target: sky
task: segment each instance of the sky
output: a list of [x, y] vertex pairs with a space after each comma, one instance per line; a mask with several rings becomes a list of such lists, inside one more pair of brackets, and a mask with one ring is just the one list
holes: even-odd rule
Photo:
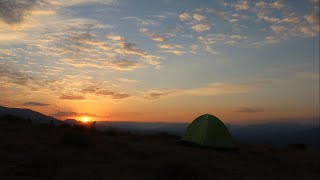
[[319, 0], [288, 0], [258, 1], [236, 0], [232, 1], [212, 0], [55, 0], [0, 0], [0, 106], [27, 108], [61, 119], [74, 118], [79, 119], [85, 116], [93, 120], [121, 121], [176, 122], [190, 122], [198, 116], [206, 113], [213, 114], [228, 123], [241, 123], [292, 120], [293, 121], [304, 121], [308, 119], [319, 119]]

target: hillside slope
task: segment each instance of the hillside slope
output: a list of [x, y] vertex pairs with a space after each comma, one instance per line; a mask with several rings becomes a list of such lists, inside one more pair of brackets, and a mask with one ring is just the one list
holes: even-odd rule
[[29, 119], [34, 123], [44, 123], [48, 124], [52, 122], [53, 121], [56, 125], [60, 125], [62, 122], [50, 116], [45, 115], [41, 113], [28, 109], [15, 108], [11, 108], [0, 106], [0, 117], [7, 115], [13, 115], [22, 119]]
[[310, 179], [320, 178], [319, 151], [312, 149], [302, 150], [285, 147], [279, 148], [268, 145], [239, 145], [239, 151], [220, 151], [183, 144], [178, 136], [173, 136], [163, 133], [145, 135], [133, 134], [126, 132], [119, 132], [111, 129], [105, 132], [101, 132], [93, 130], [77, 129], [66, 126], [58, 127], [42, 124], [31, 124], [26, 121], [20, 121], [11, 122], [0, 120], [0, 174], [5, 179], [54, 179], [65, 180], [74, 179], [125, 180], [129, 179], [138, 180], [175, 180], [180, 179], [184, 180], [229, 179]]

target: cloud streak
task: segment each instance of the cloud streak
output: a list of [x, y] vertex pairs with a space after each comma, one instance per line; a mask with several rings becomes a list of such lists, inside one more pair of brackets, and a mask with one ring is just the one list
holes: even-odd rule
[[95, 114], [87, 113], [82, 113], [71, 111], [58, 111], [58, 112], [51, 114], [51, 116], [59, 118], [77, 117], [85, 116], [94, 117], [109, 117], [107, 116], [100, 116]]
[[80, 101], [86, 99], [85, 97], [81, 95], [71, 94], [63, 94], [59, 96], [61, 98], [59, 99], [66, 100], [71, 100]]
[[1, 20], [8, 24], [16, 24], [21, 23], [25, 19], [27, 15], [29, 15], [31, 10], [32, 10], [37, 6], [38, 6], [45, 1], [39, 0], [29, 0], [25, 1], [17, 0], [1, 0], [0, 3], [0, 20]]
[[221, 83], [223, 82], [216, 83], [209, 83], [207, 86], [189, 89], [183, 89], [161, 90], [155, 90], [144, 93], [144, 97], [147, 99], [158, 99], [163, 97], [176, 96], [186, 95], [197, 96], [215, 96], [219, 95], [230, 94], [247, 93], [258, 89], [263, 87], [267, 84], [272, 83], [269, 81], [256, 81], [258, 82], [242, 83]]
[[153, 41], [164, 42], [168, 40], [168, 38], [163, 35], [154, 33], [151, 31], [147, 29], [143, 28], [144, 29], [140, 29], [140, 32], [142, 32], [151, 38]]
[[26, 102], [22, 104], [25, 106], [49, 106], [50, 104], [38, 102]]
[[97, 86], [92, 86], [82, 89], [82, 93], [86, 94], [90, 94], [98, 96], [106, 96], [112, 99], [125, 99], [131, 97], [131, 95], [126, 93], [111, 91], [107, 89]]

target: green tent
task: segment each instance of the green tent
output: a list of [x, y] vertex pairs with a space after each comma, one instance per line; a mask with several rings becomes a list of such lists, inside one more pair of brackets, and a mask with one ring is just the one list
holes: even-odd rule
[[221, 148], [234, 148], [235, 146], [234, 141], [233, 143], [232, 137], [224, 123], [216, 117], [212, 115], [208, 114], [204, 114], [195, 119], [188, 127], [185, 132], [185, 133], [182, 138], [183, 142], [184, 141], [190, 142], [206, 146]]

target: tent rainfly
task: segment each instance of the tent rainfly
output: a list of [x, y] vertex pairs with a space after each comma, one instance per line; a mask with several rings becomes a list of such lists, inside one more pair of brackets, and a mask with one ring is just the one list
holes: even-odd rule
[[195, 119], [188, 127], [185, 132], [182, 138], [183, 141], [185, 141], [197, 144], [204, 146], [219, 148], [235, 148], [235, 145], [232, 139], [232, 137], [229, 131], [222, 121], [220, 120], [216, 117], [212, 115], [208, 114], [204, 114]]

